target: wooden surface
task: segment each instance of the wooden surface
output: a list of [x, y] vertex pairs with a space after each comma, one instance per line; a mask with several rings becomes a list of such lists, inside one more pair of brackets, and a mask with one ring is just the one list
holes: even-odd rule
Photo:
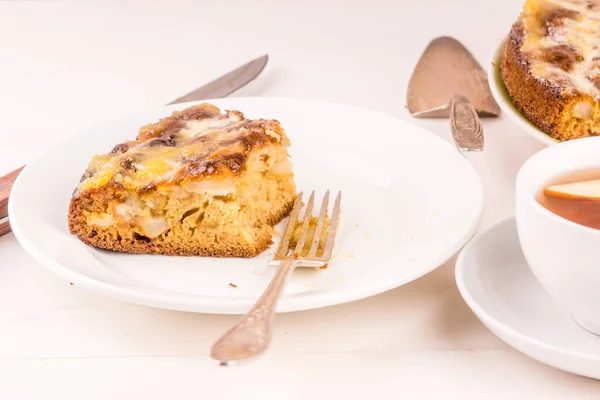
[[[0, 399], [293, 399], [344, 398], [441, 399], [598, 399], [600, 383], [557, 370], [523, 356], [490, 333], [465, 305], [454, 284], [454, 259], [432, 273], [408, 285], [368, 299], [333, 307], [278, 316], [271, 351], [254, 363], [228, 369], [220, 368], [207, 357], [210, 346], [238, 317], [173, 312], [124, 303], [73, 286], [37, 264], [10, 234], [0, 238]], [[413, 120], [405, 108], [406, 89], [411, 72], [430, 39], [440, 35], [451, 35], [462, 41], [483, 66], [520, 11], [521, 0], [499, 1], [311, 0], [232, 0], [217, 2], [0, 2], [0, 96], [2, 115], [0, 174], [24, 165], [47, 148], [97, 122], [167, 102], [268, 51], [271, 60], [262, 75], [236, 95], [314, 98], [378, 110], [413, 122], [431, 130], [446, 140], [451, 140], [448, 120]], [[477, 169], [485, 186], [486, 208], [482, 228], [514, 211], [514, 179], [521, 164], [542, 147], [505, 118], [484, 120], [486, 147], [483, 153], [466, 155]], [[376, 143], [377, 131], [349, 140], [365, 140], [365, 148]]]

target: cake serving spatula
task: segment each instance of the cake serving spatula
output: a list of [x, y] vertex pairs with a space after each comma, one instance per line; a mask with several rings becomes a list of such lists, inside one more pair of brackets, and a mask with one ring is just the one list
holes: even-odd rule
[[483, 151], [483, 130], [479, 117], [498, 117], [501, 110], [492, 95], [485, 72], [469, 51], [459, 42], [454, 38], [443, 36], [431, 41], [420, 58], [410, 79], [407, 92], [407, 106], [412, 116], [419, 118], [450, 118], [451, 128], [455, 143], [460, 151]]
[[[247, 84], [253, 80], [262, 72], [268, 61], [268, 55], [265, 54], [229, 72], [199, 88], [168, 103], [167, 105], [176, 104], [185, 102], [224, 97], [234, 92]], [[11, 189], [13, 184], [24, 167], [21, 167], [1, 177], [0, 178], [0, 236], [1, 236], [11, 231], [8, 215], [8, 202]]]

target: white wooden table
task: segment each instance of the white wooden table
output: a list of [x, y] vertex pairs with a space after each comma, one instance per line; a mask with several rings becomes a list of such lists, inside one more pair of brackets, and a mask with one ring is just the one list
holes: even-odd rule
[[[518, 353], [491, 334], [470, 312], [454, 286], [454, 259], [431, 274], [404, 287], [365, 300], [319, 310], [280, 315], [271, 352], [257, 362], [231, 369], [219, 368], [206, 356], [211, 342], [239, 317], [189, 314], [128, 304], [85, 291], [53, 275], [28, 257], [11, 234], [0, 239], [0, 399], [107, 399], [254, 398], [294, 399], [348, 397], [500, 399], [535, 398], [598, 398], [600, 383], [552, 369]], [[430, 38], [447, 33], [461, 39], [483, 65], [520, 11], [521, 1], [383, 1], [240, 0], [187, 3], [170, 2], [128, 3], [0, 3], [0, 174], [11, 171], [62, 139], [95, 122], [164, 103], [267, 51], [272, 58], [262, 76], [235, 95], [272, 95], [323, 99], [376, 109], [406, 119], [411, 119], [404, 106], [407, 81], [418, 58]], [[518, 168], [526, 158], [542, 147], [506, 119], [486, 120], [486, 152], [470, 155], [485, 184], [487, 207], [483, 226], [513, 212], [514, 180]], [[449, 140], [447, 120], [414, 120]]]

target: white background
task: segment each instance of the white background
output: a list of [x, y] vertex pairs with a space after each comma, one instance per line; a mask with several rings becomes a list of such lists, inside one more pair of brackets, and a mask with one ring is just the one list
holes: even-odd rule
[[[540, 398], [597, 398], [600, 383], [553, 369], [523, 356], [496, 338], [477, 320], [459, 296], [453, 279], [454, 259], [430, 275], [401, 288], [351, 304], [279, 316], [273, 345], [266, 357], [235, 369], [218, 368], [206, 355], [213, 340], [238, 319], [234, 316], [212, 316], [174, 312], [123, 303], [71, 286], [33, 262], [11, 234], [0, 238], [0, 399], [106, 399], [239, 398], [293, 399], [346, 397], [499, 399]], [[451, 35], [462, 41], [484, 65], [520, 11], [522, 1], [383, 1], [238, 0], [215, 2], [76, 2], [0, 3], [0, 173], [8, 172], [34, 158], [49, 146], [93, 123], [164, 103], [267, 51], [272, 58], [260, 78], [235, 94], [249, 96], [286, 96], [329, 100], [378, 110], [412, 121], [405, 107], [406, 86], [413, 67], [428, 42], [439, 34]], [[486, 152], [469, 156], [485, 184], [487, 206], [483, 227], [513, 212], [514, 178], [521, 163], [541, 147], [504, 117], [485, 121]], [[448, 120], [413, 120], [450, 140]]]

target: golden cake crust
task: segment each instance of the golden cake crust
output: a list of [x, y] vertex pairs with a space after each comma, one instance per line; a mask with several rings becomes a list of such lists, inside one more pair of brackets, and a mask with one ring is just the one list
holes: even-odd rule
[[502, 78], [516, 108], [529, 120], [544, 132], [557, 139], [561, 136], [559, 129], [562, 112], [568, 102], [568, 96], [562, 93], [559, 87], [553, 82], [535, 79], [529, 68], [529, 64], [520, 51], [523, 37], [523, 26], [521, 22], [517, 22], [512, 28], [504, 50], [501, 67]]

